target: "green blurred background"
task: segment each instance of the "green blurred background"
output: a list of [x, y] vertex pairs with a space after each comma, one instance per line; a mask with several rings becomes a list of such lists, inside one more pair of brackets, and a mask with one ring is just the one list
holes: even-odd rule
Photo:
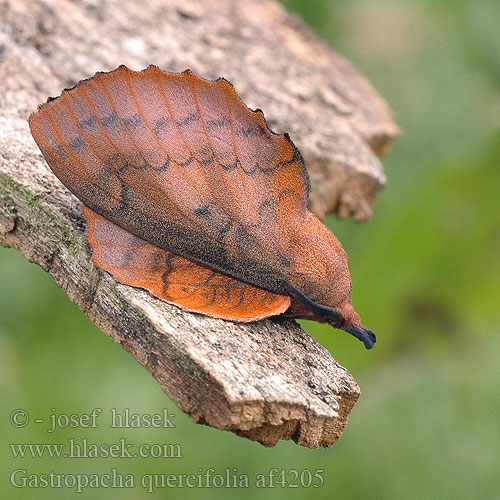
[[[9, 486], [10, 471], [21, 467], [33, 472], [104, 473], [115, 467], [122, 473], [188, 473], [212, 467], [219, 473], [227, 468], [252, 477], [273, 469], [325, 469], [323, 488], [209, 489], [163, 489], [148, 498], [258, 498], [500, 499], [500, 5], [498, 1], [365, 0], [313, 1], [287, 0], [284, 5], [296, 12], [362, 72], [391, 105], [404, 132], [384, 162], [389, 183], [379, 196], [372, 219], [363, 225], [329, 218], [327, 222], [342, 242], [350, 258], [354, 304], [367, 325], [379, 335], [375, 349], [368, 353], [352, 337], [311, 322], [303, 325], [355, 376], [363, 391], [342, 438], [332, 449], [310, 450], [285, 441], [270, 450], [227, 433], [194, 424], [175, 407], [144, 369], [97, 329], [56, 286], [50, 276], [11, 249], [0, 249], [0, 402], [1, 420], [0, 497], [5, 498], [67, 498], [75, 495], [66, 489], [16, 490]], [[71, 437], [111, 443], [123, 437], [134, 443], [181, 443], [184, 459], [94, 459], [68, 460], [13, 459], [8, 442], [61, 442]], [[50, 415], [52, 407], [63, 413], [87, 413], [94, 408], [127, 408], [140, 413], [153, 413], [166, 407], [175, 413], [176, 429], [164, 430], [71, 429], [48, 435], [43, 426], [32, 425], [20, 430], [8, 425], [10, 411], [25, 407], [33, 417]], [[133, 490], [87, 489], [87, 498], [128, 499], [147, 497], [140, 485]]]

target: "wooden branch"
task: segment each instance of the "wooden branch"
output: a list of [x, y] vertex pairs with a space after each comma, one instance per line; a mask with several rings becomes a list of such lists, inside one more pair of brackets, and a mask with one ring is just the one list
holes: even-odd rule
[[177, 72], [189, 67], [205, 78], [226, 77], [233, 82], [247, 105], [263, 108], [270, 124], [276, 131], [288, 130], [306, 158], [311, 179], [311, 208], [320, 216], [332, 210], [342, 217], [352, 214], [358, 221], [366, 218], [384, 177], [377, 155], [385, 152], [398, 131], [384, 102], [352, 67], [280, 7], [269, 0], [180, 2], [157, 0], [106, 2], [96, 8], [90, 3], [75, 3], [64, 0], [0, 2], [0, 244], [17, 248], [29, 260], [44, 267], [71, 299], [110, 337], [146, 367], [176, 404], [196, 421], [227, 430], [271, 446], [281, 439], [291, 439], [307, 447], [331, 446], [341, 434], [351, 409], [360, 394], [353, 377], [294, 323], [268, 320], [244, 326], [187, 313], [157, 300], [144, 291], [118, 284], [111, 276], [95, 268], [83, 236], [84, 224], [79, 203], [50, 172], [30, 135], [26, 119], [41, 101], [99, 70], [110, 70], [122, 63], [138, 70], [152, 63]]
[[80, 202], [62, 186], [44, 163], [28, 135], [24, 121], [12, 120], [2, 123], [3, 139], [0, 166], [0, 244], [16, 248], [30, 261], [38, 263], [53, 276], [56, 282], [81, 309], [113, 340], [124, 348], [148, 370], [177, 405], [197, 422], [232, 431], [271, 447], [280, 439], [292, 439], [307, 447], [330, 446], [341, 434], [351, 408], [359, 396], [359, 388], [350, 374], [333, 360], [329, 353], [295, 324], [268, 320], [246, 325], [238, 324], [187, 313], [154, 298], [144, 291], [119, 284], [108, 274], [100, 271], [92, 264], [90, 251], [83, 237], [84, 220], [80, 212]]

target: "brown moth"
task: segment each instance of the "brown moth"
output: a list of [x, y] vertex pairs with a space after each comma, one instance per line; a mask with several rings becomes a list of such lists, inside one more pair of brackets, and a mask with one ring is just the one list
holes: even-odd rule
[[362, 324], [351, 303], [351, 282], [346, 255], [339, 241], [308, 209], [308, 178], [302, 157], [287, 134], [279, 135], [270, 130], [260, 110], [251, 111], [241, 100], [230, 83], [223, 79], [212, 81], [201, 79], [188, 70], [180, 74], [166, 73], [153, 65], [138, 73], [121, 66], [110, 73], [98, 73], [41, 106], [29, 119], [32, 134], [50, 167], [65, 186], [82, 201], [87, 222], [86, 238], [93, 250], [93, 261], [123, 283], [147, 289], [154, 295], [186, 310], [235, 321], [254, 321], [275, 315], [327, 322], [354, 335], [370, 349], [376, 340], [375, 335]]

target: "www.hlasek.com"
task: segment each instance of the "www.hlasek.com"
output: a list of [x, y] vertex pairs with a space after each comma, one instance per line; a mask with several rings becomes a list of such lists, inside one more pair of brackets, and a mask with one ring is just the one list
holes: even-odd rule
[[46, 474], [36, 474], [30, 473], [25, 469], [15, 469], [10, 476], [10, 484], [16, 488], [28, 488], [32, 489], [45, 488], [64, 488], [73, 490], [77, 493], [81, 493], [88, 489], [101, 488], [124, 488], [128, 489], [140, 486], [149, 493], [168, 488], [247, 488], [252, 485], [258, 488], [320, 488], [323, 484], [323, 468], [312, 471], [307, 469], [300, 470], [294, 469], [287, 470], [274, 468], [265, 473], [257, 474], [251, 483], [249, 475], [239, 473], [237, 469], [224, 469], [220, 474], [213, 468], [204, 469], [198, 468], [196, 473], [184, 474], [145, 474], [137, 478], [132, 474], [120, 474], [116, 468], [105, 474], [59, 474], [52, 471]]
[[64, 443], [14, 443], [9, 445], [13, 458], [17, 459], [22, 458], [50, 458], [54, 459], [59, 458], [77, 459], [86, 458], [183, 458], [181, 444], [175, 443], [165, 443], [161, 444], [157, 443], [149, 444], [145, 443], [138, 445], [127, 442], [125, 438], [121, 438], [117, 442], [111, 443], [94, 443], [86, 438], [78, 439], [70, 438]]

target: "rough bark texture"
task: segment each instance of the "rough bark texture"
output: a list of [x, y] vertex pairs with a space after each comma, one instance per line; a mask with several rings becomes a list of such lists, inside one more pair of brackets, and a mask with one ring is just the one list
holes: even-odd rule
[[274, 131], [288, 131], [305, 157], [311, 180], [311, 209], [321, 217], [334, 210], [341, 218], [351, 215], [357, 220], [367, 219], [377, 192], [385, 181], [378, 155], [385, 152], [398, 132], [387, 107], [362, 76], [278, 5], [267, 0], [228, 1], [212, 0], [201, 2], [151, 0], [123, 1], [0, 1], [0, 244], [18, 248], [28, 260], [36, 262], [49, 272], [70, 297], [104, 332], [147, 368], [175, 403], [196, 421], [228, 430], [270, 446], [280, 439], [292, 439], [307, 447], [331, 446], [341, 434], [351, 409], [359, 395], [359, 388], [349, 373], [294, 323], [271, 321], [242, 325], [186, 313], [151, 297], [148, 293], [118, 284], [111, 276], [96, 269], [90, 261], [90, 251], [83, 238], [84, 225], [79, 202], [60, 184], [43, 160], [30, 135], [26, 119], [40, 102], [100, 70], [110, 70], [122, 63], [139, 70], [152, 63], [172, 72], [189, 68], [205, 78], [228, 77], [249, 107], [261, 107]]

